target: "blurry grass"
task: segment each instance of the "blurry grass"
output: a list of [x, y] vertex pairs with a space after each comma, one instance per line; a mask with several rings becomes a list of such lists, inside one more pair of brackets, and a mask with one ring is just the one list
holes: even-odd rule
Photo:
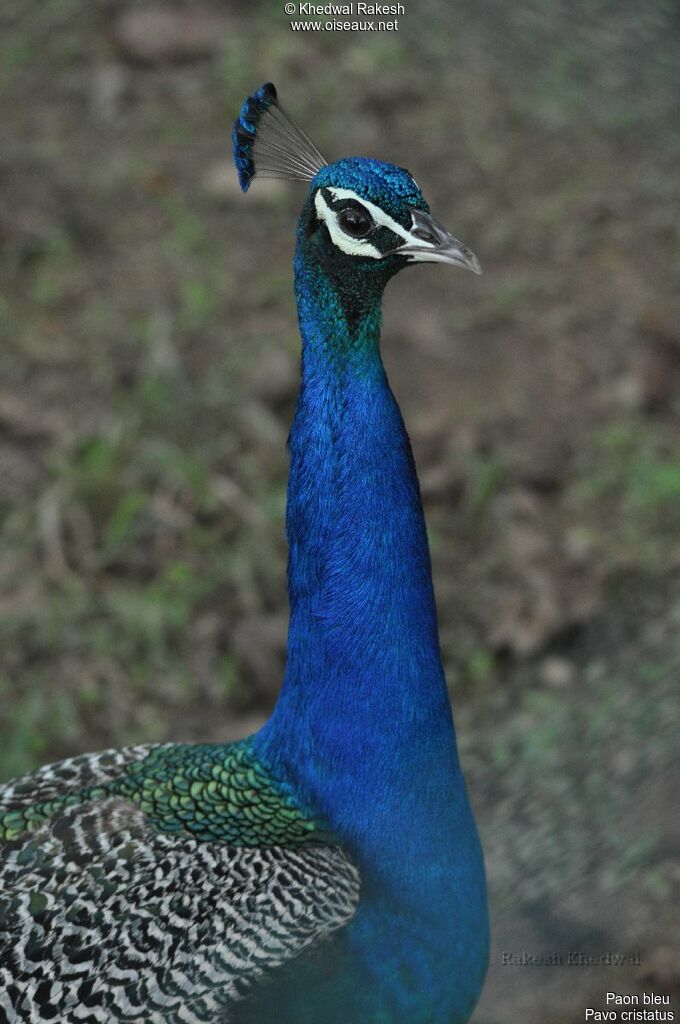
[[467, 472], [466, 505], [468, 514], [475, 517], [481, 514], [501, 489], [506, 473], [502, 460], [495, 455], [477, 455], [468, 457]]
[[45, 694], [40, 686], [30, 687], [24, 696], [19, 697], [14, 688], [6, 679], [0, 682], [0, 698], [10, 706], [6, 718], [6, 738], [0, 751], [0, 776], [3, 780], [23, 773], [42, 761], [49, 750], [77, 740], [82, 733], [76, 710], [67, 695], [61, 693]]
[[[205, 389], [193, 390], [176, 367], [139, 374], [132, 394], [120, 394], [118, 416], [101, 432], [74, 436], [51, 460], [50, 482], [32, 507], [10, 513], [0, 545], [21, 570], [26, 597], [5, 607], [0, 619], [0, 645], [12, 699], [0, 705], [0, 732], [12, 740], [0, 746], [0, 774], [5, 777], [40, 763], [48, 752], [163, 737], [183, 713], [200, 701], [244, 703], [238, 666], [228, 649], [230, 630], [241, 616], [265, 609], [274, 565], [283, 573], [285, 554], [282, 543], [285, 490], [275, 481], [261, 482], [261, 458], [245, 455], [233, 480], [231, 456], [225, 463], [219, 431], [209, 421], [204, 429], [187, 431], [187, 424], [206, 411]], [[186, 330], [207, 315], [200, 286], [177, 313], [174, 330]], [[235, 411], [228, 388], [218, 387], [220, 424], [232, 423]], [[0, 595], [17, 587], [12, 575], [2, 576]], [[207, 645], [197, 623], [212, 623]]]
[[[677, 767], [677, 731], [680, 726], [680, 706], [675, 698], [680, 655], [650, 664], [647, 678], [614, 652], [589, 664], [577, 684], [557, 691], [531, 686], [511, 694], [496, 693], [494, 701], [504, 709], [491, 735], [470, 735], [468, 721], [460, 739], [465, 761], [474, 765], [475, 785], [493, 794], [498, 820], [487, 832], [487, 851], [491, 858], [490, 874], [496, 911], [517, 902], [532, 903], [551, 895], [559, 896], [597, 878], [604, 891], [623, 890], [643, 874], [649, 879], [648, 890], [655, 899], [662, 898], [668, 880], [663, 870], [655, 874], [654, 863], [662, 837], [659, 828], [644, 828], [632, 821], [635, 788], [660, 770], [674, 772]], [[513, 794], [521, 793], [521, 807]]]
[[611, 456], [611, 468], [602, 481], [602, 487], [621, 487], [626, 504], [645, 515], [662, 516], [675, 514], [672, 525], [680, 525], [680, 456], [666, 445], [648, 426], [623, 424], [609, 427], [604, 438], [605, 449]]
[[672, 433], [652, 422], [620, 421], [608, 425], [600, 434], [593, 467], [575, 484], [576, 499], [592, 512], [599, 506], [599, 516], [608, 508], [608, 543], [614, 553], [617, 549], [627, 559], [656, 565], [668, 558], [669, 545], [677, 547], [680, 530], [680, 460]]
[[465, 666], [465, 675], [469, 683], [474, 687], [478, 689], [488, 683], [492, 677], [495, 666], [495, 659], [493, 653], [483, 648], [475, 648], [468, 654]]

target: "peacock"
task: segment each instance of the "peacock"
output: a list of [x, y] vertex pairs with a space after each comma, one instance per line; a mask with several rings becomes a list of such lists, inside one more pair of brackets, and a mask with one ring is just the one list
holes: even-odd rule
[[469, 1019], [482, 987], [488, 961], [489, 933], [483, 856], [457, 753], [452, 713], [441, 661], [428, 545], [416, 469], [400, 411], [388, 384], [379, 349], [382, 293], [393, 275], [416, 262], [440, 262], [480, 273], [477, 258], [434, 219], [411, 173], [377, 159], [352, 157], [329, 164], [280, 104], [270, 82], [246, 99], [232, 131], [234, 160], [243, 192], [257, 175], [302, 179], [310, 184], [297, 228], [294, 279], [302, 347], [300, 388], [289, 440], [290, 464], [286, 521], [290, 615], [285, 677], [273, 714], [259, 732], [229, 744], [154, 744], [134, 746], [61, 760], [0, 787], [0, 1022], [228, 1024], [459, 1024]]

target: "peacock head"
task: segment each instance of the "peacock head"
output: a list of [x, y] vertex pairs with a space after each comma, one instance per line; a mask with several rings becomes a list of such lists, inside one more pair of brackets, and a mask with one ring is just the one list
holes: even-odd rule
[[365, 289], [367, 285], [380, 288], [399, 270], [413, 263], [432, 262], [444, 263], [481, 273], [479, 262], [473, 253], [434, 219], [416, 181], [407, 170], [371, 158], [351, 157], [328, 164], [310, 140], [281, 108], [274, 85], [267, 83], [245, 101], [232, 132], [235, 161], [242, 190], [246, 192], [255, 176], [309, 180], [309, 191], [298, 225], [298, 252], [304, 262], [322, 268], [328, 277], [339, 285]]

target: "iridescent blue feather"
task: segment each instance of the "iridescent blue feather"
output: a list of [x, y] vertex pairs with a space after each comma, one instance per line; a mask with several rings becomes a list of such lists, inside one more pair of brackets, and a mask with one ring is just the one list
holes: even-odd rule
[[309, 138], [282, 109], [279, 103], [276, 89], [272, 83], [265, 83], [251, 96], [246, 99], [233, 126], [231, 135], [235, 162], [241, 187], [244, 192], [248, 190], [255, 175], [304, 180], [311, 180], [326, 162]]

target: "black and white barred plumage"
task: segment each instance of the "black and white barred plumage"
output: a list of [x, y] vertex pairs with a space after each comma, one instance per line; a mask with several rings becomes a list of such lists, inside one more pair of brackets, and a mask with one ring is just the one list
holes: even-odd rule
[[[339, 848], [315, 842], [297, 847], [269, 846], [254, 848], [197, 840], [187, 834], [167, 835], [154, 828], [140, 807], [118, 796], [62, 808], [55, 816], [0, 846], [0, 1024], [56, 1022], [79, 1024], [106, 1022], [189, 1024], [230, 1020], [229, 1008], [247, 992], [251, 984], [341, 927], [352, 916], [358, 900], [358, 874]], [[0, 788], [0, 818], [27, 802], [59, 800], [64, 794], [108, 782], [148, 756], [153, 747], [135, 747], [62, 761]]]

